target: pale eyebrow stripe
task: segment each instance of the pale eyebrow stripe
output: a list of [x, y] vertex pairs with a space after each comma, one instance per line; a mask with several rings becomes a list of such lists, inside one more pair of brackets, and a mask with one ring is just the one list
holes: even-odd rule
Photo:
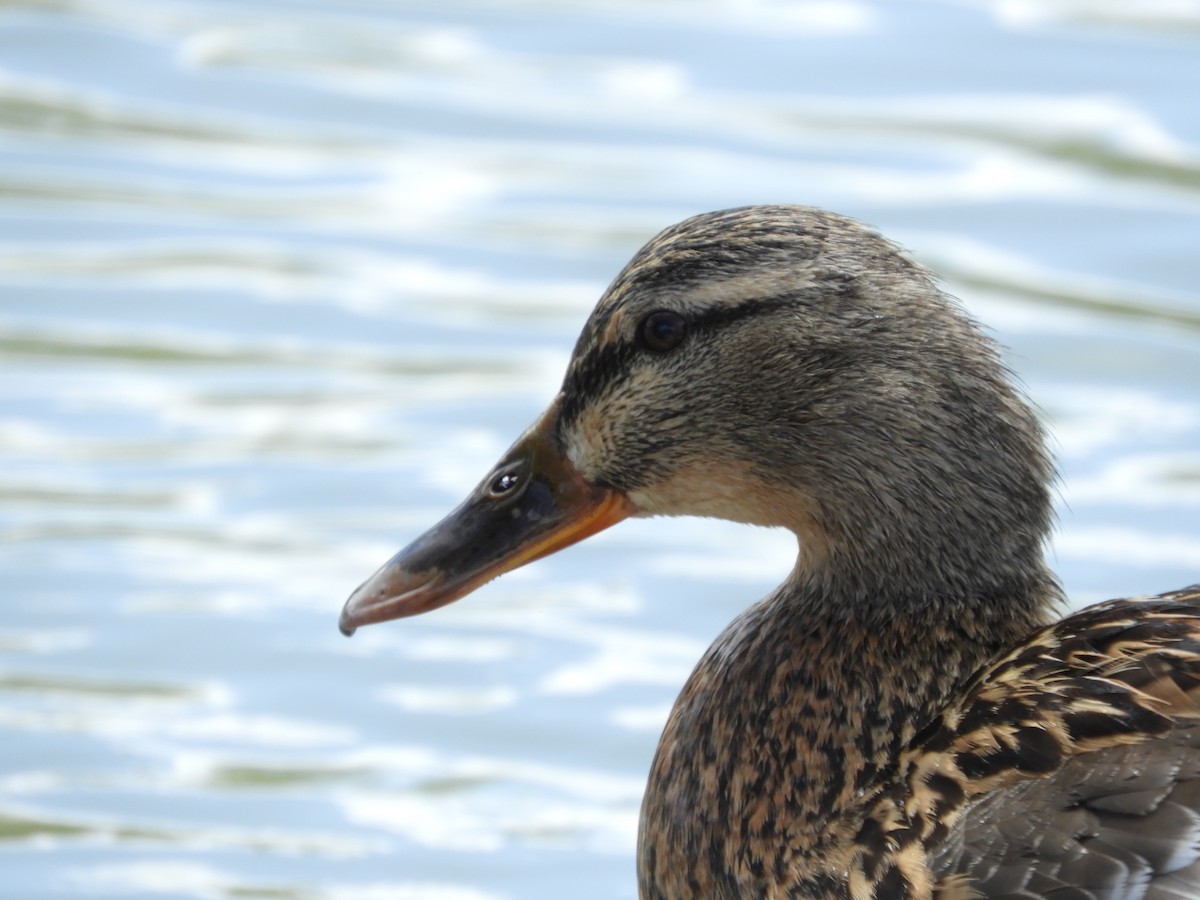
[[717, 311], [721, 306], [737, 308], [743, 304], [802, 293], [816, 287], [818, 282], [814, 271], [798, 270], [794, 265], [782, 270], [767, 266], [750, 269], [728, 278], [705, 278], [683, 284], [678, 291], [662, 292], [676, 294], [679, 302], [673, 308], [685, 315], [691, 314], [702, 315], [705, 310]]

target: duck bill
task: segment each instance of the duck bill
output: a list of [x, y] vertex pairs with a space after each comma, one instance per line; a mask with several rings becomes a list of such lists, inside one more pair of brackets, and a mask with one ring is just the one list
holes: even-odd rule
[[558, 399], [510, 449], [470, 496], [443, 520], [396, 555], [350, 595], [340, 616], [339, 629], [349, 637], [360, 626], [424, 613], [457, 600], [499, 575], [584, 539], [624, 519], [635, 511], [624, 493], [588, 482], [580, 475], [563, 452], [555, 434], [559, 403]]

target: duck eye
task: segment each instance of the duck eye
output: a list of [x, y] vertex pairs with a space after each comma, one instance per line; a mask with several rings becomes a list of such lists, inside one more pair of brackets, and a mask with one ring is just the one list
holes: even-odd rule
[[490, 486], [489, 491], [489, 496], [494, 499], [498, 499], [512, 492], [520, 482], [520, 476], [515, 472], [509, 471], [497, 476]]
[[681, 344], [687, 333], [687, 322], [679, 313], [666, 310], [660, 310], [649, 314], [643, 321], [640, 330], [641, 341], [647, 348], [657, 352], [666, 352], [672, 350]]

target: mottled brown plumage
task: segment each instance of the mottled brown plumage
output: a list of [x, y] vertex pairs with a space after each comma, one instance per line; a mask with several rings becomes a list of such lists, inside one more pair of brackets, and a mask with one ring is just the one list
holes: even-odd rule
[[1109, 601], [1049, 625], [1061, 596], [1041, 556], [1051, 517], [1051, 467], [1038, 423], [1007, 377], [995, 347], [926, 273], [879, 236], [850, 220], [809, 208], [776, 205], [705, 214], [666, 230], [639, 252], [611, 285], [582, 331], [559, 397], [462, 506], [355, 591], [342, 616], [343, 630], [449, 603], [498, 574], [580, 539], [628, 515], [707, 515], [792, 529], [801, 541], [797, 564], [783, 586], [736, 618], [698, 663], [664, 727], [643, 805], [638, 854], [639, 889], [644, 900], [756, 897], [948, 900], [975, 897], [1104, 899], [1200, 897], [1200, 586], [1154, 598]]

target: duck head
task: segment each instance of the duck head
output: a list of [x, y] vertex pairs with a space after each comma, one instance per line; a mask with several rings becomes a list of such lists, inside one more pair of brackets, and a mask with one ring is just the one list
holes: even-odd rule
[[605, 292], [577, 340], [560, 394], [459, 508], [383, 566], [346, 603], [339, 626], [347, 635], [360, 625], [421, 613], [458, 599], [492, 578], [567, 546], [630, 516], [696, 515], [791, 529], [800, 538], [801, 552], [793, 577], [856, 603], [901, 592], [922, 598], [1022, 592], [1043, 576], [1040, 549], [1050, 522], [1050, 465], [1037, 421], [1012, 387], [994, 345], [922, 269], [886, 240], [852, 220], [808, 207], [764, 205], [704, 214], [663, 231], [638, 252]]

